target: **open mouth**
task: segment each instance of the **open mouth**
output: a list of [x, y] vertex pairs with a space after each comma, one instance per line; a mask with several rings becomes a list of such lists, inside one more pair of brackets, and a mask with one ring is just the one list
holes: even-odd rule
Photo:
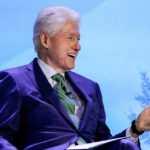
[[76, 54], [70, 53], [68, 53], [68, 56], [72, 58], [75, 58], [76, 56]]

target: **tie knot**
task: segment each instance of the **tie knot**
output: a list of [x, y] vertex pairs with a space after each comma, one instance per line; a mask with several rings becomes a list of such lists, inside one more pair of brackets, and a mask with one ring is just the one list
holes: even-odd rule
[[59, 83], [63, 81], [64, 81], [64, 77], [60, 74], [58, 73], [56, 74], [52, 77], [55, 81]]
[[71, 98], [71, 94], [70, 90], [67, 85], [65, 81], [63, 76], [61, 74], [57, 73], [58, 74], [55, 74], [52, 78], [58, 83], [57, 88], [62, 88], [60, 89], [64, 90], [65, 94]]

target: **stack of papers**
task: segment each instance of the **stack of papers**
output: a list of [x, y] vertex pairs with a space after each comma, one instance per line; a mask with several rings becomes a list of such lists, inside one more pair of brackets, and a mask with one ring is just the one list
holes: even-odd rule
[[128, 137], [119, 137], [121, 138], [116, 138], [102, 141], [89, 143], [85, 144], [77, 145], [73, 145], [66, 149], [69, 150], [78, 150], [76, 149], [84, 150], [84, 149], [88, 150], [96, 148], [102, 146], [102, 145], [110, 143], [118, 140], [130, 138]]

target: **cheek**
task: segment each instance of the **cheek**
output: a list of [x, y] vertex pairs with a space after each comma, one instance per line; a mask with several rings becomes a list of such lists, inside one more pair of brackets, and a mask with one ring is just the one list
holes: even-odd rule
[[56, 59], [54, 60], [60, 64], [64, 64], [67, 60], [67, 55], [63, 52], [62, 51], [56, 54], [53, 55], [56, 55], [52, 58]]

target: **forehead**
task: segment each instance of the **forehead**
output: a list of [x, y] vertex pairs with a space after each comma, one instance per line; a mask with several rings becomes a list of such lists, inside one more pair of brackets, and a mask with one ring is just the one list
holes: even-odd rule
[[68, 34], [66, 35], [70, 34], [73, 34], [74, 36], [74, 34], [79, 36], [80, 35], [79, 30], [79, 26], [76, 22], [71, 20], [67, 20], [67, 22], [66, 20], [62, 27], [60, 31], [62, 34]]

